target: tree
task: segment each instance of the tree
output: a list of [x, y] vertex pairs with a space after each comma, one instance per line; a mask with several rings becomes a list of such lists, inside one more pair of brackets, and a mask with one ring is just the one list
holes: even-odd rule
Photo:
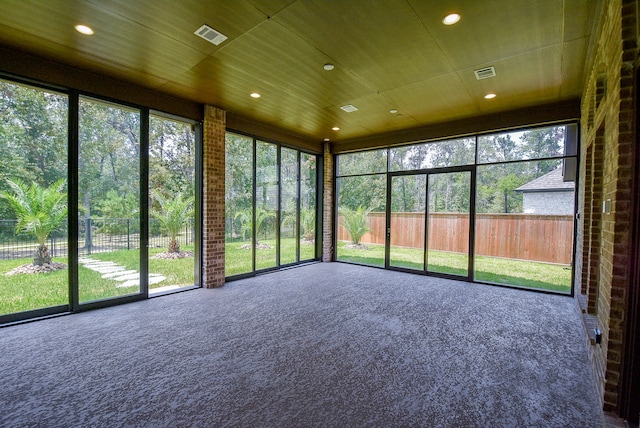
[[59, 180], [48, 187], [42, 187], [34, 182], [30, 185], [18, 179], [14, 181], [7, 180], [11, 192], [0, 192], [0, 197], [8, 201], [18, 219], [16, 226], [16, 231], [32, 234], [37, 240], [39, 245], [32, 264], [40, 266], [51, 263], [51, 257], [46, 242], [51, 233], [62, 225], [67, 215], [67, 210], [65, 186], [65, 180]]
[[162, 227], [169, 234], [170, 240], [168, 251], [170, 253], [180, 253], [180, 245], [177, 237], [181, 230], [183, 230], [189, 219], [193, 217], [193, 207], [194, 201], [193, 197], [184, 197], [181, 193], [168, 197], [166, 197], [159, 193], [154, 192], [153, 197], [160, 205], [160, 209], [152, 208], [149, 213], [159, 221]]
[[350, 236], [352, 244], [359, 245], [362, 237], [370, 230], [367, 219], [369, 212], [362, 207], [358, 207], [358, 209], [354, 210], [343, 208], [339, 211], [342, 218], [341, 224], [346, 230]]

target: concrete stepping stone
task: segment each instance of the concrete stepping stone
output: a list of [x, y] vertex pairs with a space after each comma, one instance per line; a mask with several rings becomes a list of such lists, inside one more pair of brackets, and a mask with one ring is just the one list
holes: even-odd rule
[[126, 288], [130, 287], [139, 286], [139, 280], [129, 280], [117, 285], [116, 288]]
[[85, 266], [112, 266], [117, 265], [113, 262], [107, 261], [102, 261], [95, 260], [91, 261], [87, 261], [80, 263], [83, 264]]
[[[117, 285], [116, 288], [125, 288], [129, 287], [138, 286], [140, 285], [140, 281], [139, 278], [137, 279], [131, 279], [126, 281], [121, 284]], [[150, 276], [149, 279], [149, 285], [155, 284], [160, 282], [167, 278], [166, 277], [159, 275], [155, 276]]]
[[133, 273], [112, 277], [111, 279], [118, 281], [125, 281], [129, 280], [138, 279], [139, 281], [140, 273], [136, 272], [134, 273]]
[[124, 270], [124, 268], [121, 270], [103, 274], [101, 278], [108, 279], [115, 279], [115, 277], [124, 276], [124, 275], [128, 275], [138, 272], [135, 270]]
[[125, 268], [121, 266], [114, 266], [110, 267], [106, 267], [92, 268], [92, 270], [93, 270], [100, 273], [105, 274], [125, 271]]
[[163, 276], [158, 274], [150, 274], [148, 281], [149, 285], [157, 284], [157, 283], [161, 282], [167, 278]]

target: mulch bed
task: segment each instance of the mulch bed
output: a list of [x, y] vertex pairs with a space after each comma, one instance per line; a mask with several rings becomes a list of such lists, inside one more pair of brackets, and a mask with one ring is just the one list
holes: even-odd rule
[[191, 257], [194, 257], [194, 253], [189, 251], [186, 251], [182, 252], [163, 252], [156, 255], [151, 258], [155, 259], [179, 259]]
[[59, 270], [66, 269], [67, 265], [65, 263], [53, 262], [48, 264], [38, 265], [29, 264], [20, 266], [13, 269], [5, 274], [7, 276], [22, 274], [37, 274], [42, 273], [53, 272]]

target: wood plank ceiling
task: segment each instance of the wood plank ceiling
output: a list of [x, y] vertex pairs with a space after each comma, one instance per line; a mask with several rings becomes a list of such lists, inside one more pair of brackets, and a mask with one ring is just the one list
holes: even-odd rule
[[[579, 98], [583, 88], [584, 71], [597, 0], [209, 0], [1, 0], [0, 44], [174, 95], [216, 106], [255, 121], [266, 123], [314, 141], [342, 141], [502, 111]], [[229, 37], [217, 47], [193, 34], [204, 23]], [[496, 77], [477, 81], [473, 70], [494, 66]], [[444, 26], [441, 19], [450, 12], [460, 13], [461, 21], [453, 26]], [[91, 26], [96, 34], [84, 37], [73, 29], [78, 22]], [[339, 108], [349, 103], [359, 109], [349, 114]], [[490, 101], [483, 98], [489, 91], [498, 95]], [[324, 71], [323, 64], [332, 63], [335, 70]], [[262, 98], [253, 99], [248, 94], [259, 92]]]

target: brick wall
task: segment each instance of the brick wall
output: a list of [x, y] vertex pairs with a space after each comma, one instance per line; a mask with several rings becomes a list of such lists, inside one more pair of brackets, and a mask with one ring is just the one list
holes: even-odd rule
[[333, 261], [334, 250], [333, 248], [334, 218], [333, 207], [334, 201], [333, 188], [333, 156], [330, 151], [330, 145], [326, 142], [324, 150], [323, 191], [323, 223], [322, 262], [328, 262]]
[[[619, 413], [621, 366], [624, 344], [627, 301], [630, 278], [629, 264], [634, 167], [633, 163], [634, 123], [635, 65], [637, 58], [637, 8], [635, 0], [611, 0], [604, 3], [594, 40], [594, 51], [590, 62], [585, 69], [586, 85], [582, 100], [582, 116], [580, 198], [581, 217], [577, 244], [580, 250], [577, 255], [576, 288], [586, 295], [589, 311], [593, 314], [602, 333], [602, 344], [590, 344], [590, 355], [605, 410]], [[610, 211], [603, 213], [601, 201], [610, 201]], [[597, 273], [593, 275], [594, 263], [600, 264]], [[602, 183], [597, 182], [600, 174]]]
[[203, 211], [203, 233], [202, 265], [203, 287], [210, 288], [222, 286], [225, 281], [225, 238], [224, 234], [225, 226], [225, 141], [226, 119], [225, 111], [209, 106], [205, 106], [203, 141], [203, 199], [202, 203]]

